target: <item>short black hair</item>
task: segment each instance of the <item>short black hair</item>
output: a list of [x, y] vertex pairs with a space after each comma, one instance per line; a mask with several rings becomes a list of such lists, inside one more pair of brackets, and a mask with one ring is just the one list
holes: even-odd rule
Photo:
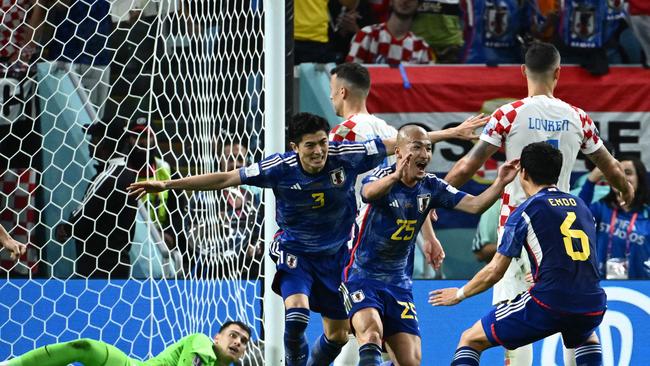
[[363, 66], [357, 63], [351, 62], [353, 63], [344, 63], [339, 65], [335, 67], [331, 70], [331, 75], [335, 75], [339, 78], [344, 80], [360, 90], [365, 93], [369, 92], [371, 82], [369, 73], [367, 69]]
[[555, 185], [558, 181], [562, 167], [563, 160], [562, 153], [556, 148], [547, 142], [536, 142], [528, 145], [522, 150], [520, 162], [521, 168], [525, 171], [532, 182], [538, 185]]
[[[650, 195], [647, 177], [647, 170], [644, 164], [638, 157], [630, 155], [620, 156], [618, 159], [619, 162], [628, 161], [632, 162], [632, 163], [635, 168], [637, 176], [637, 187], [635, 192], [633, 201], [631, 202], [630, 206], [633, 211], [638, 211], [643, 209], [645, 205], [650, 204]], [[612, 207], [618, 207], [617, 193], [611, 188], [610, 192], [602, 199]]]
[[537, 74], [545, 73], [553, 70], [560, 60], [560, 55], [556, 47], [549, 43], [541, 42], [533, 42], [526, 51], [525, 58], [525, 65], [527, 70]]
[[306, 112], [302, 112], [295, 115], [288, 125], [288, 140], [297, 144], [301, 141], [304, 135], [315, 133], [319, 131], [324, 131], [327, 135], [330, 129], [328, 121], [324, 118], [320, 116]]
[[222, 324], [220, 328], [218, 333], [221, 333], [227, 328], [231, 325], [236, 325], [243, 329], [244, 331], [248, 333], [249, 338], [251, 337], [252, 331], [251, 333], [251, 328], [246, 324], [240, 321], [236, 321], [230, 320]]

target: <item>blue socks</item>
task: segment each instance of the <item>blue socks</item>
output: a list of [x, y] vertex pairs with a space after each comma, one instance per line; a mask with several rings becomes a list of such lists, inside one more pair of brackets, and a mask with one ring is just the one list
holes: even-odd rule
[[323, 333], [316, 341], [313, 345], [310, 358], [308, 362], [307, 366], [329, 366], [335, 359], [339, 354], [344, 344], [337, 343], [329, 340]]
[[308, 358], [308, 346], [305, 333], [309, 320], [309, 309], [301, 308], [292, 308], [286, 310], [284, 339], [285, 349], [285, 356], [286, 366], [305, 366]]
[[600, 344], [587, 343], [575, 349], [575, 360], [577, 366], [602, 366], [602, 349]]
[[380, 366], [383, 360], [382, 359], [381, 348], [379, 345], [372, 343], [366, 343], [359, 348], [359, 355], [360, 357], [359, 366]]
[[451, 365], [454, 366], [479, 366], [480, 353], [472, 348], [470, 347], [465, 346], [458, 348], [455, 352]]

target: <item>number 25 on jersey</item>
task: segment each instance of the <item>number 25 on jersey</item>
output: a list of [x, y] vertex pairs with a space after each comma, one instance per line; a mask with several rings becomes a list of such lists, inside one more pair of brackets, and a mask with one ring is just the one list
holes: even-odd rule
[[415, 227], [417, 220], [396, 219], [396, 223], [398, 226], [397, 230], [392, 234], [391, 239], [396, 240], [408, 241], [408, 240], [412, 239], [415, 233]]

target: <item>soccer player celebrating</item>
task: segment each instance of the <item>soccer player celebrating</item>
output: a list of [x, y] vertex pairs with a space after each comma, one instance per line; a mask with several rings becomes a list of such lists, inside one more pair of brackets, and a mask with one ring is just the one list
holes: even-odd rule
[[417, 126], [405, 126], [398, 132], [396, 153], [397, 163], [391, 167], [378, 168], [363, 181], [362, 198], [370, 204], [363, 221], [359, 238], [353, 249], [350, 262], [344, 271], [344, 282], [341, 288], [353, 327], [360, 346], [360, 365], [381, 365], [381, 340], [385, 340], [395, 362], [400, 365], [421, 365], [421, 343], [412, 292], [413, 253], [415, 238], [430, 210], [436, 207], [453, 208], [470, 213], [479, 213], [487, 209], [497, 200], [505, 186], [515, 178], [518, 167], [516, 161], [504, 164], [492, 186], [476, 197], [457, 190], [432, 174], [425, 173], [425, 169], [431, 158], [432, 145], [425, 130]]
[[237, 321], [226, 321], [212, 340], [208, 336], [199, 333], [188, 335], [167, 348], [155, 357], [143, 362], [131, 358], [115, 347], [106, 343], [89, 339], [83, 339], [41, 347], [18, 357], [0, 364], [0, 366], [65, 366], [77, 362], [81, 363], [85, 366], [221, 366], [230, 365], [241, 359], [247, 349], [251, 333], [250, 328], [244, 323]]
[[[244, 184], [273, 189], [277, 204], [276, 217], [280, 229], [275, 243], [271, 245], [270, 254], [276, 258], [277, 272], [273, 282], [274, 291], [283, 297], [285, 308], [285, 328], [284, 341], [287, 366], [306, 365], [309, 353], [305, 334], [310, 309], [322, 314], [325, 340], [312, 349], [309, 365], [329, 365], [336, 357], [347, 340], [349, 327], [344, 306], [338, 292], [342, 270], [348, 258], [347, 244], [356, 215], [354, 188], [357, 176], [379, 165], [395, 149], [395, 139], [376, 139], [360, 143], [342, 143], [328, 142], [329, 125], [324, 118], [307, 113], [300, 113], [289, 123], [288, 136], [293, 151], [270, 156], [258, 163], [233, 171], [207, 174], [175, 180], [138, 182], [131, 185], [130, 190], [134, 196], [168, 189], [213, 190]], [[431, 143], [448, 138], [472, 139], [475, 128], [484, 124], [480, 117], [471, 117], [458, 127], [427, 133]]]
[[[365, 141], [376, 137], [387, 138], [396, 138], [397, 130], [381, 119], [369, 113], [366, 104], [366, 100], [370, 90], [370, 75], [365, 67], [357, 63], [344, 63], [331, 70], [330, 90], [331, 89], [330, 99], [337, 115], [346, 119], [330, 131], [330, 140], [339, 142], [346, 141]], [[427, 217], [424, 222], [421, 231], [423, 236], [422, 249], [428, 261], [435, 269], [439, 269], [445, 256], [443, 249], [433, 230], [431, 220]], [[361, 199], [361, 182], [365, 175], [361, 175], [355, 187], [359, 209], [357, 217], [357, 224], [359, 228], [368, 205]], [[393, 164], [395, 159], [388, 159], [387, 163]]]
[[[619, 164], [604, 147], [594, 123], [584, 111], [554, 97], [553, 93], [560, 77], [560, 54], [553, 45], [541, 42], [532, 44], [528, 49], [525, 56], [525, 64], [520, 67], [527, 81], [528, 97], [505, 105], [496, 110], [485, 127], [478, 142], [469, 153], [457, 162], [444, 179], [455, 187], [462, 186], [501, 146], [505, 147], [506, 160], [518, 159], [524, 146], [532, 142], [548, 141], [562, 152], [563, 161], [558, 183], [559, 189], [568, 193], [571, 172], [579, 151], [585, 154], [604, 174], [611, 186], [619, 191], [624, 202], [632, 202], [635, 190], [626, 179], [624, 173]], [[500, 282], [495, 285], [493, 293], [493, 304], [510, 300], [531, 286], [525, 279], [530, 267], [526, 257], [511, 260], [510, 267]], [[511, 212], [524, 201], [526, 197], [519, 180], [515, 179], [506, 189], [502, 198], [501, 213], [499, 224], [499, 237], [502, 233], [504, 224]], [[532, 362], [532, 346], [528, 345], [522, 349], [505, 351], [506, 363], [512, 366], [529, 366]]]
[[508, 218], [501, 242], [492, 261], [478, 273], [463, 287], [431, 291], [429, 301], [433, 306], [454, 305], [466, 298], [487, 290], [503, 277], [513, 257], [518, 257], [524, 247], [531, 263], [535, 286], [509, 302], [497, 306], [462, 335], [451, 365], [479, 365], [480, 353], [485, 349], [500, 345], [508, 349], [514, 349], [560, 332], [566, 348], [575, 348], [575, 358], [578, 365], [593, 366], [602, 364], [602, 351], [594, 330], [601, 323], [606, 307], [606, 294], [599, 284], [599, 276], [595, 254], [596, 233], [591, 210], [582, 200], [558, 189], [556, 185], [563, 168], [563, 157], [561, 152], [543, 141], [526, 146], [521, 153], [519, 180], [527, 198]]

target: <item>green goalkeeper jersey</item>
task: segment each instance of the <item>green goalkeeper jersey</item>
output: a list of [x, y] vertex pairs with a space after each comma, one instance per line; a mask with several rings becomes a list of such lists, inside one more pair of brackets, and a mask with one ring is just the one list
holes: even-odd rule
[[217, 359], [214, 349], [214, 342], [207, 336], [200, 333], [196, 333], [187, 336], [167, 348], [157, 356], [142, 363], [143, 366], [215, 366]]

